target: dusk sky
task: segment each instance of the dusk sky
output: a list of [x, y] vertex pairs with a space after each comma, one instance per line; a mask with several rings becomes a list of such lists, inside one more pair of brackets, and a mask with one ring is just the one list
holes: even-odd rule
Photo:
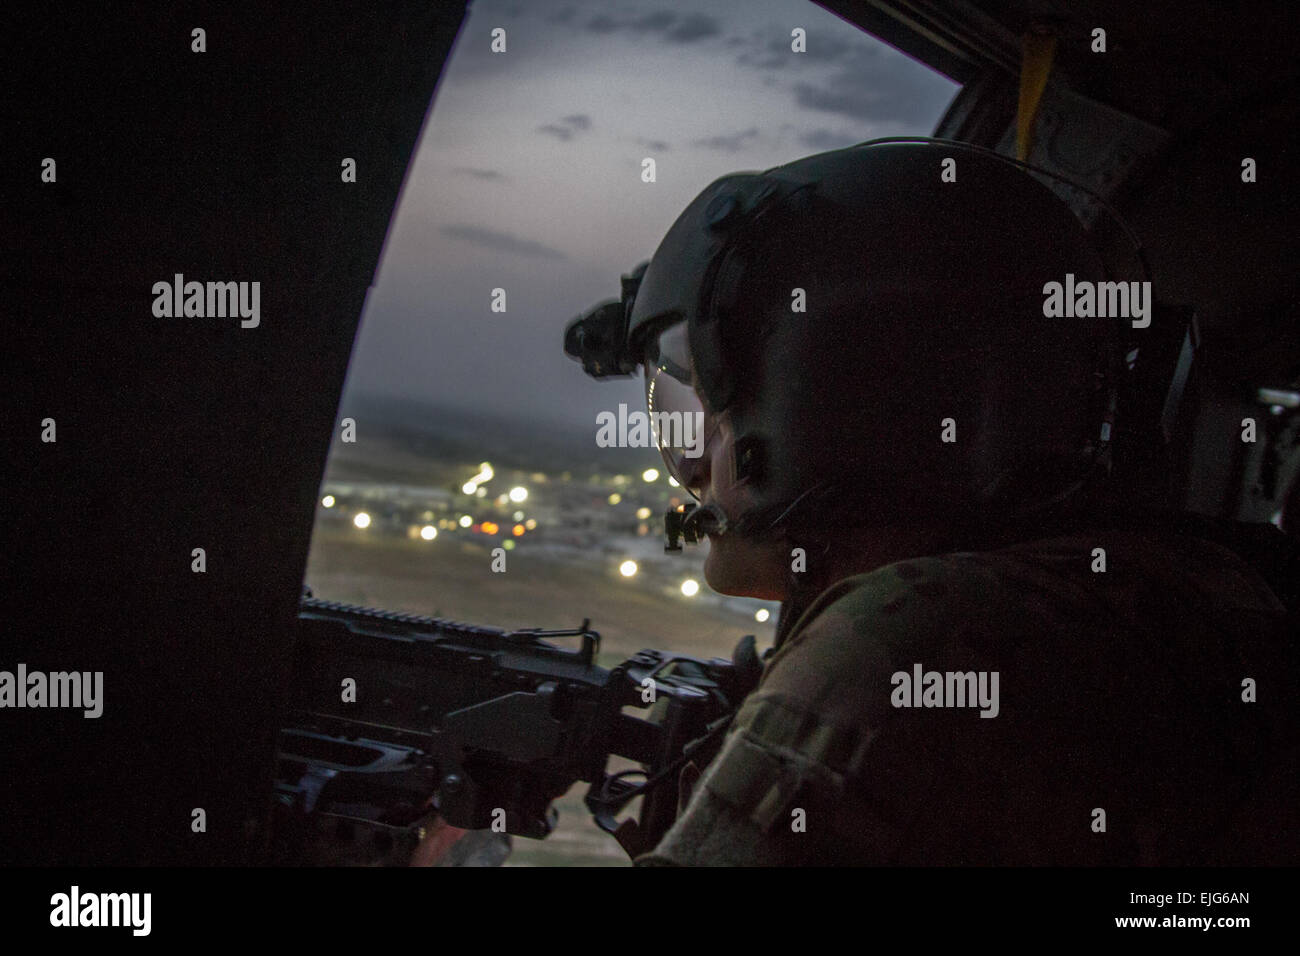
[[[761, 169], [879, 136], [929, 134], [956, 91], [955, 84], [805, 0], [636, 0], [608, 2], [475, 0], [453, 51], [406, 181], [375, 288], [371, 290], [349, 373], [347, 391], [416, 397], [444, 406], [593, 429], [598, 411], [643, 403], [639, 380], [592, 381], [561, 350], [565, 322], [602, 299], [618, 297], [620, 275], [650, 256], [677, 215], [709, 182], [732, 171]], [[497, 26], [506, 29], [507, 52], [491, 53], [491, 33]], [[492, 288], [507, 290], [507, 313], [490, 311]], [[657, 182], [641, 182], [641, 161], [648, 156], [656, 161]], [[791, 30], [807, 31], [807, 53], [791, 52]]]

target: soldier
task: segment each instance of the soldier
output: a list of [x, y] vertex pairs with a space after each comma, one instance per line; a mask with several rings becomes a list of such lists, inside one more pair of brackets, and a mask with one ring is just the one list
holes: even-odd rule
[[[1116, 318], [1045, 318], [1044, 284], [1105, 280], [1105, 269], [1079, 220], [1050, 190], [1018, 167], [984, 152], [932, 143], [881, 142], [817, 155], [759, 174], [733, 174], [710, 185], [677, 219], [641, 277], [626, 287], [621, 331], [570, 328], [567, 348], [598, 376], [643, 365], [649, 407], [670, 473], [701, 502], [687, 521], [711, 541], [704, 574], [715, 590], [784, 602], [764, 672], [670, 832], [639, 864], [1129, 864], [1296, 862], [1295, 661], [1282, 577], [1241, 558], [1251, 540], [1276, 553], [1285, 537], [1272, 526], [1240, 528], [1187, 515], [1130, 513], [1109, 475], [1119, 361]], [[703, 416], [704, 454], [674, 444], [673, 414]]]

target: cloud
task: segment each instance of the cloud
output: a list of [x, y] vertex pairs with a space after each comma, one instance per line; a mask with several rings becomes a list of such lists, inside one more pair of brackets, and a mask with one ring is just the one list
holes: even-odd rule
[[585, 114], [571, 114], [560, 119], [559, 123], [548, 123], [537, 128], [538, 132], [553, 136], [565, 142], [572, 140], [577, 132], [589, 130], [592, 124], [590, 117]]
[[451, 171], [457, 174], [470, 176], [485, 181], [503, 181], [507, 178], [497, 170], [469, 167], [454, 167]]
[[701, 14], [690, 14], [668, 30], [665, 36], [668, 41], [679, 43], [687, 43], [721, 34], [721, 27], [713, 17]]
[[918, 117], [939, 115], [952, 98], [956, 86], [946, 78], [923, 69], [902, 69], [903, 55], [882, 46], [840, 57], [839, 67], [827, 76], [794, 83], [791, 89], [797, 104], [804, 109], [829, 113], [874, 124], [891, 123], [915, 123]]
[[636, 32], [661, 32], [667, 30], [676, 19], [676, 14], [666, 11], [657, 11], [646, 15], [639, 19], [628, 24], [628, 28]]
[[639, 34], [653, 33], [660, 35], [664, 42], [675, 44], [686, 44], [722, 34], [721, 24], [713, 17], [705, 14], [693, 13], [682, 16], [667, 10], [657, 10], [633, 19], [619, 20], [606, 14], [598, 14], [586, 22], [585, 27], [590, 32], [606, 35], [621, 31]]
[[728, 152], [737, 152], [747, 145], [748, 141], [759, 136], [758, 128], [751, 127], [739, 132], [727, 135], [719, 135], [693, 140], [691, 145], [710, 149]]
[[823, 128], [819, 128], [802, 133], [799, 137], [799, 141], [810, 148], [819, 151], [833, 150], [850, 146], [862, 141], [862, 137], [857, 137]]
[[615, 32], [620, 28], [620, 24], [607, 15], [601, 14], [594, 17], [586, 23], [586, 29], [592, 32], [604, 34]]
[[529, 257], [565, 259], [565, 254], [556, 249], [534, 241], [518, 237], [510, 234], [463, 224], [443, 226], [441, 232], [449, 237], [482, 246], [496, 251]]
[[752, 34], [747, 38], [734, 36], [728, 40], [728, 45], [734, 47], [747, 47], [735, 58], [738, 64], [760, 69], [781, 69], [787, 66], [819, 67], [837, 63], [872, 52], [869, 41], [855, 41], [814, 31], [807, 39], [807, 52], [797, 54], [791, 49], [792, 39], [788, 30], [774, 36], [770, 30]]

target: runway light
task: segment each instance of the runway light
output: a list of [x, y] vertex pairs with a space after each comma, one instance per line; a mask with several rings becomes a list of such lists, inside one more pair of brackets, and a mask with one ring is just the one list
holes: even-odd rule
[[525, 533], [525, 529], [524, 525], [520, 524], [515, 524], [512, 529], [512, 534], [516, 537], [520, 537]]
[[521, 486], [516, 486], [509, 491], [509, 500], [515, 503], [520, 503], [526, 500], [528, 496], [528, 490]]
[[430, 525], [425, 525], [420, 532], [420, 536], [425, 540], [434, 540], [437, 536], [437, 529]]
[[770, 615], [768, 610], [764, 608], [760, 608], [755, 613], [755, 618], [757, 622], [762, 623], [767, 621]]
[[627, 560], [620, 565], [619, 570], [624, 577], [632, 577], [637, 573], [638, 567], [635, 561]]
[[659, 473], [657, 469], [650, 468], [643, 472], [642, 477], [645, 482], [650, 483], [656, 481], [659, 477]]
[[530, 518], [524, 522], [526, 529], [530, 531], [536, 529], [537, 525], [536, 519]]
[[462, 487], [462, 492], [467, 495], [475, 495], [479, 487], [472, 481], [467, 481]]
[[616, 505], [620, 503], [622, 499], [619, 493], [616, 492], [609, 495], [608, 500], [609, 505]]
[[694, 597], [699, 591], [699, 583], [693, 579], [685, 579], [681, 585], [681, 592], [688, 597]]
[[358, 512], [354, 517], [353, 522], [356, 527], [360, 529], [365, 529], [371, 524], [371, 517], [365, 512]]
[[636, 513], [636, 517], [641, 520], [647, 520], [651, 515], [651, 509], [648, 507], [640, 507]]
[[327, 495], [322, 498], [321, 504], [324, 508], [333, 508], [337, 500], [331, 495]]
[[473, 523], [473, 519], [468, 515], [462, 515], [459, 520], [460, 527], [465, 528], [469, 528]]

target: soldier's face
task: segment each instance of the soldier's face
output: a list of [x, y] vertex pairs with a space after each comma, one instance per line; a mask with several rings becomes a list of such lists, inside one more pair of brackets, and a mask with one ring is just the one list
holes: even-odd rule
[[[704, 566], [705, 578], [710, 587], [721, 593], [778, 601], [785, 599], [785, 566], [787, 550], [783, 541], [766, 536], [745, 535], [730, 532], [720, 535], [709, 534], [709, 550]], [[699, 458], [687, 459], [683, 471], [683, 484], [697, 495], [704, 505], [713, 504], [720, 508], [731, 523], [755, 507], [753, 492], [745, 483], [736, 481], [734, 470], [734, 434], [729, 416], [726, 412], [715, 415], [705, 407], [704, 433], [706, 437], [703, 453]]]

